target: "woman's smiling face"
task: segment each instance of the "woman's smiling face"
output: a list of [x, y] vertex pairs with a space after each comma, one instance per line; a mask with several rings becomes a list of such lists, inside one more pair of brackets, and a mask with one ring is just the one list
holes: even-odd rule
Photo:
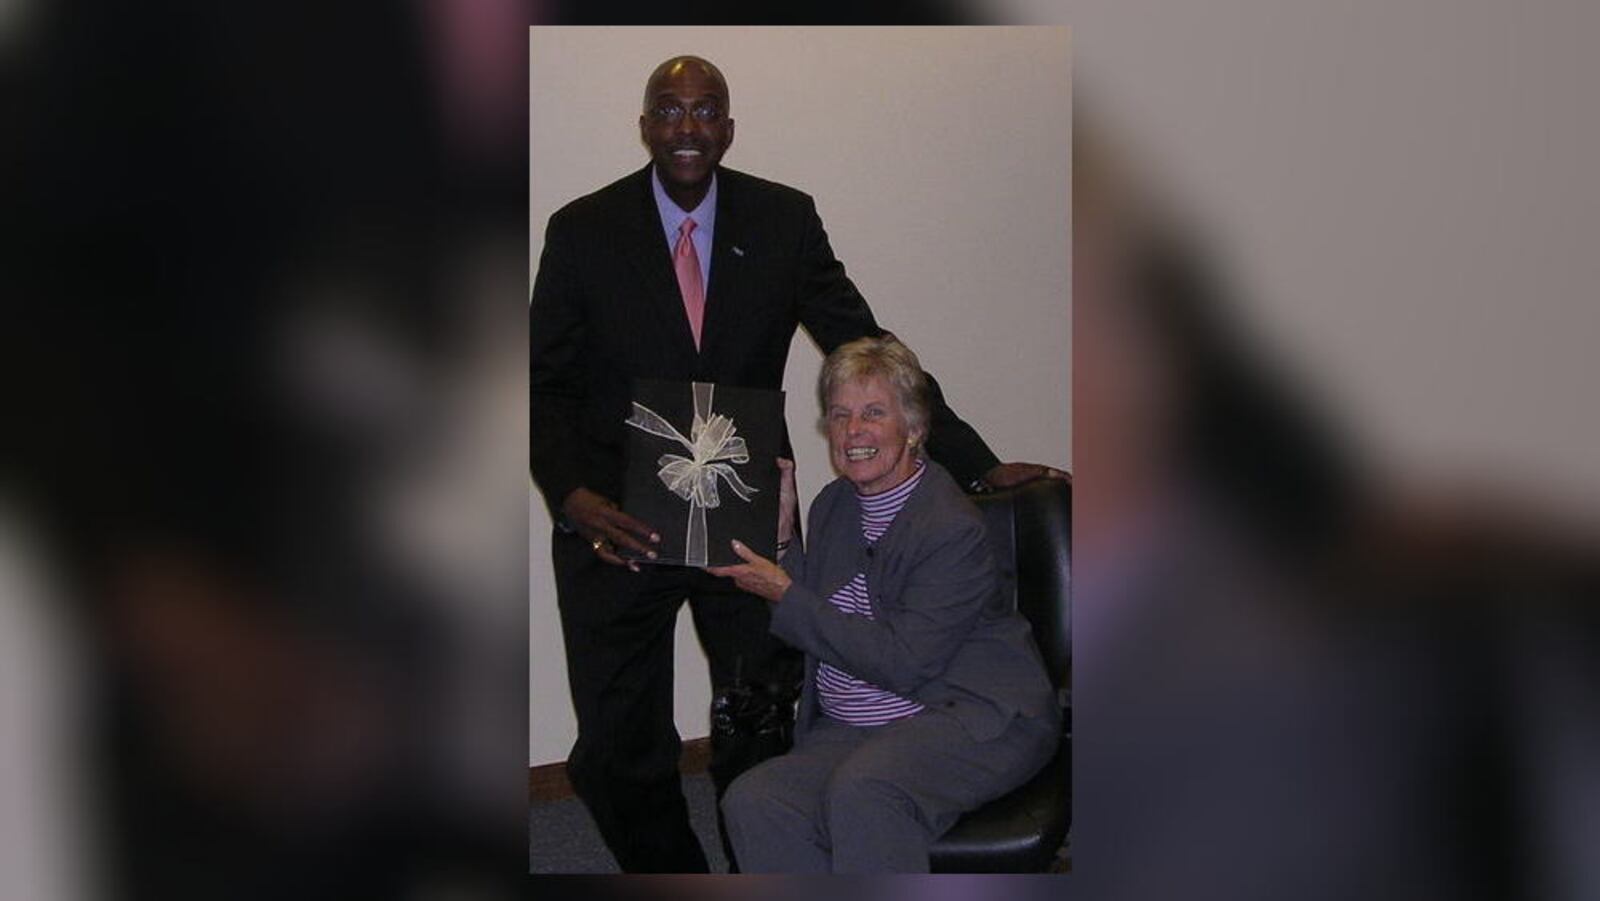
[[909, 432], [897, 394], [887, 381], [879, 375], [841, 383], [830, 396], [826, 416], [830, 455], [834, 468], [863, 494], [876, 494], [894, 487], [910, 476], [916, 469], [915, 445], [923, 436]]

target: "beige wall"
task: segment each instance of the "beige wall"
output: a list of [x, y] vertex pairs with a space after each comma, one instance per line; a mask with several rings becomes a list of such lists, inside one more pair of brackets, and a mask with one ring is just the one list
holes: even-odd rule
[[[636, 125], [645, 77], [657, 62], [677, 53], [697, 53], [717, 63], [729, 81], [737, 136], [724, 164], [801, 188], [815, 197], [833, 246], [883, 324], [912, 346], [944, 385], [952, 407], [973, 424], [1002, 458], [1069, 466], [1069, 285], [1070, 73], [1066, 28], [550, 28], [531, 29], [530, 266], [536, 266], [547, 217], [562, 204], [644, 164]], [[562, 760], [575, 737], [549, 559], [549, 521], [535, 491], [530, 497], [530, 762]], [[810, 340], [801, 336], [792, 349], [786, 384], [803, 504], [831, 477], [812, 390], [820, 358]], [[709, 688], [703, 658], [684, 614], [679, 621], [676, 702], [678, 728], [686, 738], [706, 735]]]

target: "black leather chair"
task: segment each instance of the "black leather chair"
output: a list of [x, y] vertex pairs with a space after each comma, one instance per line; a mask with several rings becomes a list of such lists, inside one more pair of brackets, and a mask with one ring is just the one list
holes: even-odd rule
[[1009, 489], [972, 497], [985, 515], [1006, 590], [1030, 622], [1048, 671], [1063, 706], [1063, 736], [1055, 758], [1032, 779], [1010, 793], [966, 814], [930, 848], [930, 867], [934, 873], [1011, 873], [1047, 871], [1066, 838], [1070, 824], [1071, 783], [1070, 622], [1071, 548], [1070, 537], [1071, 487], [1062, 480], [1037, 480]]

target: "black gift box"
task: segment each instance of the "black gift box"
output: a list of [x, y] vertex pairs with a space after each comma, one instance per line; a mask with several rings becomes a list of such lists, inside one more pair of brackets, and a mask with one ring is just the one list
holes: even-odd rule
[[661, 536], [656, 563], [696, 566], [742, 563], [728, 545], [735, 538], [768, 560], [775, 557], [780, 472], [775, 463], [782, 444], [784, 392], [713, 384], [635, 379], [627, 433], [627, 467], [623, 510], [655, 528]]

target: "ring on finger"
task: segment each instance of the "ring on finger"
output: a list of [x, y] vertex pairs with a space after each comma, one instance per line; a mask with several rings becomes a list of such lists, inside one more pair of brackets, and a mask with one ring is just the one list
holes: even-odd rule
[[595, 552], [599, 552], [605, 544], [605, 538], [595, 538], [591, 543], [591, 547]]

